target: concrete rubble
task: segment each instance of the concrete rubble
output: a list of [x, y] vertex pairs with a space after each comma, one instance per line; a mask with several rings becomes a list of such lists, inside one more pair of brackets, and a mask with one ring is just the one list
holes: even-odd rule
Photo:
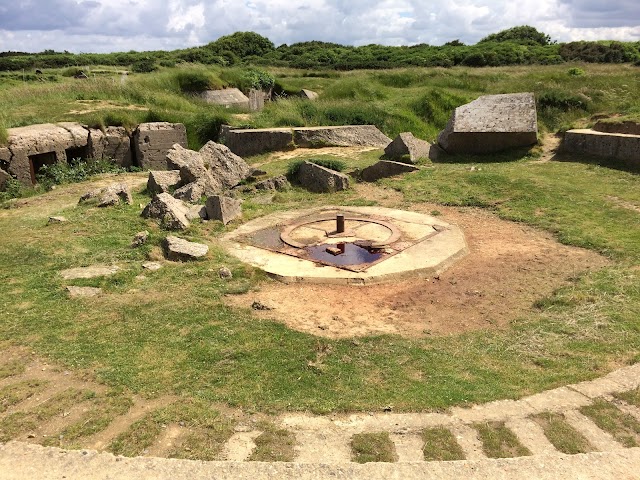
[[341, 173], [321, 166], [308, 161], [305, 161], [300, 167], [298, 174], [298, 181], [302, 186], [310, 191], [318, 193], [329, 193], [349, 189], [349, 177]]
[[180, 261], [180, 262], [196, 260], [203, 257], [207, 254], [209, 247], [203, 244], [188, 241], [179, 237], [171, 236], [167, 236], [163, 242], [163, 246], [166, 258], [172, 261]]

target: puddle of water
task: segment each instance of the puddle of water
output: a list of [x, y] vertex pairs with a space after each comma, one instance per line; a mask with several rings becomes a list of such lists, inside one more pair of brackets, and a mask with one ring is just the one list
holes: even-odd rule
[[[377, 261], [383, 256], [384, 252], [373, 251], [352, 243], [339, 243], [337, 244], [325, 244], [317, 245], [305, 248], [308, 253], [310, 259], [329, 264], [339, 266], [348, 266], [372, 263]], [[339, 253], [335, 254], [328, 252], [327, 248], [339, 249]]]

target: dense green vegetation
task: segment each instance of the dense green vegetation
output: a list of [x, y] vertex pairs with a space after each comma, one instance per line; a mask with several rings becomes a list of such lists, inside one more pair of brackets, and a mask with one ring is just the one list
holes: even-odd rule
[[102, 54], [76, 54], [48, 50], [35, 54], [16, 52], [0, 52], [0, 70], [10, 71], [94, 65], [104, 65], [126, 67], [135, 72], [149, 72], [161, 67], [170, 67], [182, 62], [224, 66], [252, 64], [294, 68], [347, 70], [362, 69], [383, 69], [416, 66], [425, 67], [450, 67], [458, 65], [474, 67], [539, 64], [543, 65], [577, 61], [600, 63], [620, 63], [637, 61], [640, 57], [640, 42], [593, 41], [585, 42], [555, 43], [545, 34], [530, 26], [519, 26], [488, 36], [474, 45], [465, 45], [456, 39], [439, 47], [425, 44], [395, 47], [372, 44], [358, 47], [315, 41], [276, 46], [268, 39], [252, 32], [238, 32], [218, 39], [203, 46], [173, 51], [125, 52]]

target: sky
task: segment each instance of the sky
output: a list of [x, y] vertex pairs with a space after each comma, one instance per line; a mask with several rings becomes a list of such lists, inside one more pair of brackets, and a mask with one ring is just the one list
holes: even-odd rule
[[40, 52], [49, 49], [79, 53], [99, 53], [129, 51], [170, 50], [202, 45], [238, 31], [253, 31], [268, 38], [276, 45], [315, 40], [358, 46], [373, 43], [387, 45], [410, 45], [422, 43], [437, 45], [456, 39], [471, 45], [489, 34], [519, 25], [531, 25], [560, 42], [580, 40], [610, 40], [640, 41], [640, 0], [311, 0], [135, 0], [0, 0], [0, 51]]

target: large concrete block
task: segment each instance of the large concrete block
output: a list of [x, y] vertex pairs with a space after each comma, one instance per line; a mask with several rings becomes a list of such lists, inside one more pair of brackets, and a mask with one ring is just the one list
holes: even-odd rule
[[298, 180], [302, 186], [310, 191], [318, 193], [329, 193], [349, 189], [349, 177], [339, 172], [305, 161], [300, 167], [298, 174]]
[[99, 129], [89, 129], [88, 153], [91, 158], [100, 159], [109, 159], [122, 167], [127, 168], [133, 165], [133, 156], [131, 148], [131, 139], [128, 133], [124, 127], [109, 126], [103, 131]]
[[199, 95], [204, 101], [211, 104], [220, 105], [228, 108], [233, 107], [243, 109], [249, 109], [250, 105], [250, 99], [237, 88], [226, 88], [228, 89], [214, 90], [210, 90], [203, 92]]
[[412, 133], [408, 132], [402, 132], [385, 148], [385, 154], [387, 158], [405, 163], [416, 163], [418, 160], [430, 158], [431, 144], [423, 140], [414, 137]]
[[514, 94], [488, 95], [480, 97], [470, 103], [457, 108], [445, 128], [438, 136], [438, 145], [448, 153], [486, 154], [500, 151], [511, 148], [531, 145], [537, 142], [537, 120], [534, 93], [518, 93]]
[[183, 147], [187, 147], [187, 142], [186, 129], [184, 125], [179, 123], [155, 122], [140, 124], [134, 133], [133, 140], [137, 164], [143, 169], [160, 170], [167, 170], [167, 164], [166, 157], [167, 153], [175, 143]]
[[302, 127], [294, 127], [294, 142], [297, 147], [308, 148], [329, 147], [334, 146], [338, 147], [359, 146], [367, 146], [381, 148], [386, 147], [392, 140], [385, 135], [374, 125], [349, 125], [345, 126]]
[[640, 166], [640, 135], [635, 135], [600, 132], [588, 129], [567, 130], [563, 139], [562, 148], [565, 152], [598, 156], [626, 162], [634, 166]]
[[275, 151], [288, 150], [294, 147], [293, 140], [293, 131], [289, 128], [278, 128], [276, 129], [223, 129], [224, 144], [234, 153], [242, 157], [255, 155], [271, 151]]

